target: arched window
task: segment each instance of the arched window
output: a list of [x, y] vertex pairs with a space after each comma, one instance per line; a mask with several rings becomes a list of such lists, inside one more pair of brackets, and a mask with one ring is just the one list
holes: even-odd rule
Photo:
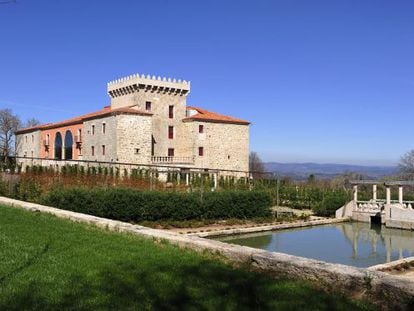
[[67, 130], [65, 134], [65, 160], [69, 160], [73, 159], [72, 151], [73, 149], [73, 137], [71, 131]]
[[62, 137], [60, 133], [61, 132], [57, 132], [55, 138], [54, 149], [54, 153], [55, 159], [59, 159], [58, 160], [62, 159]]

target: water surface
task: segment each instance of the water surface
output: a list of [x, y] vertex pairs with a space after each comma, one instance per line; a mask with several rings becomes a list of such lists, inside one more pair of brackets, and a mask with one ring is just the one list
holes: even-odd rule
[[280, 252], [298, 256], [311, 258], [333, 263], [339, 263], [359, 267], [367, 267], [411, 256], [414, 256], [414, 232], [405, 230], [392, 229], [379, 225], [372, 225], [368, 223], [351, 222], [336, 224], [274, 231], [270, 232], [258, 233], [217, 238], [218, 240], [230, 243], [262, 249], [274, 252]]

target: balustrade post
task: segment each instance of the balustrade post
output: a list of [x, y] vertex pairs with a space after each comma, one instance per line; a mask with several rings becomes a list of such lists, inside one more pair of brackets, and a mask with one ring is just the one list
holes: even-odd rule
[[399, 203], [402, 204], [403, 204], [403, 186], [401, 185], [399, 185], [399, 194], [398, 199], [399, 197]]
[[375, 183], [373, 186], [373, 201], [376, 202], [377, 200], [377, 186]]

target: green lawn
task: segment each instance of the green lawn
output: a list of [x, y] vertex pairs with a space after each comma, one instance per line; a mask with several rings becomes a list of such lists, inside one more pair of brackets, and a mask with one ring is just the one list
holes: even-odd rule
[[343, 298], [325, 293], [306, 283], [297, 281], [278, 281], [250, 272], [239, 270], [211, 258], [189, 251], [182, 250], [165, 243], [159, 244], [130, 235], [106, 232], [96, 228], [59, 219], [49, 215], [28, 212], [7, 207], [0, 206], [0, 310], [59, 310], [63, 309], [90, 310], [104, 309], [119, 310], [163, 309], [184, 310], [245, 310], [249, 309], [296, 310], [356, 310], [365, 308]]

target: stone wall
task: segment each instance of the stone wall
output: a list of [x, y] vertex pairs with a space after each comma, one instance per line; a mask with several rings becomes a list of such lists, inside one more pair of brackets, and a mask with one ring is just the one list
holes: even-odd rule
[[152, 116], [126, 115], [122, 115], [116, 115], [116, 136], [117, 138], [116, 143], [117, 157], [120, 162], [146, 164], [150, 163], [151, 157], [151, 142], [152, 120]]
[[27, 157], [41, 157], [41, 149], [42, 145], [41, 136], [41, 130], [34, 130], [34, 131], [16, 135], [16, 155], [22, 157], [26, 156]]
[[[249, 125], [244, 125], [195, 121], [189, 122], [192, 129], [191, 133], [194, 135], [193, 152], [195, 156], [195, 166], [217, 169], [245, 171], [249, 171]], [[199, 157], [199, 147], [203, 147], [204, 151], [204, 155]], [[203, 133], [198, 133], [199, 125], [204, 125]]]
[[386, 226], [392, 228], [396, 228], [410, 230], [414, 230], [414, 210], [405, 207], [401, 207], [395, 204], [385, 204], [385, 222]]
[[[107, 117], [99, 118], [86, 121], [83, 124], [84, 139], [83, 142], [83, 160], [94, 161], [104, 161], [109, 162], [117, 160], [117, 120], [116, 116], [112, 115]], [[102, 148], [103, 144], [105, 147], [105, 155], [102, 154]], [[103, 133], [103, 124], [105, 124], [105, 133]], [[94, 157], [92, 154], [92, 145], [94, 148]], [[96, 127], [93, 134], [92, 126]]]

